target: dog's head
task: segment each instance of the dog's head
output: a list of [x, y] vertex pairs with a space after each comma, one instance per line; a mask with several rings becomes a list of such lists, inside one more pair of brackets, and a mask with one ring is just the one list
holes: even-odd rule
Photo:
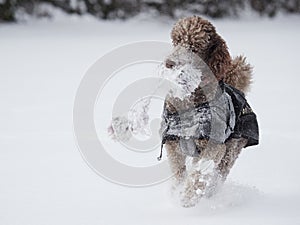
[[208, 21], [198, 16], [193, 16], [191, 17], [183, 18], [176, 23], [173, 28], [171, 34], [172, 41], [175, 48], [173, 52], [170, 57], [167, 57], [165, 64], [167, 68], [172, 68], [176, 66], [178, 62], [172, 60], [172, 56], [177, 55], [173, 53], [179, 50], [175, 47], [179, 46], [183, 48], [192, 52], [198, 56], [205, 62], [212, 72], [218, 81], [222, 80], [228, 69], [230, 65], [231, 59], [230, 55], [228, 51], [227, 46], [224, 40], [217, 34], [214, 26]]
[[212, 100], [213, 99], [218, 88], [218, 82], [223, 79], [231, 64], [231, 58], [224, 40], [216, 33], [216, 29], [209, 21], [205, 20], [198, 16], [183, 18], [177, 22], [172, 29], [171, 36], [174, 47], [170, 55], [166, 57], [162, 71], [163, 77], [176, 82], [175, 89], [170, 91], [171, 95], [167, 96], [167, 107], [174, 111], [182, 109], [189, 108], [190, 104], [195, 105]]
[[197, 54], [186, 48], [180, 45], [176, 45], [173, 49], [171, 53], [167, 57], [160, 71], [163, 78], [169, 80], [174, 84], [170, 86], [170, 93], [172, 97], [177, 97], [180, 99], [190, 99], [199, 95], [199, 90], [202, 90], [201, 94], [205, 95], [209, 94], [207, 90], [218, 85], [218, 81], [209, 67]]

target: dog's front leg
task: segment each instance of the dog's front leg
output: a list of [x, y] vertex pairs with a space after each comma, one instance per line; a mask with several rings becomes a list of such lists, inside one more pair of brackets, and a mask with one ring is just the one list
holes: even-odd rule
[[226, 149], [225, 144], [216, 144], [208, 143], [204, 141], [196, 141], [197, 146], [201, 148], [201, 153], [199, 157], [193, 157], [193, 163], [192, 168], [187, 176], [187, 179], [185, 180], [184, 187], [181, 198], [181, 202], [184, 207], [191, 207], [196, 205], [199, 200], [203, 197], [210, 197], [215, 191], [218, 185], [218, 182], [220, 177], [218, 172], [217, 167], [221, 160], [224, 156]]
[[183, 182], [186, 176], [186, 163], [185, 165], [186, 156], [180, 152], [180, 148], [179, 143], [178, 141], [167, 141], [165, 144], [165, 145], [167, 152], [168, 159], [171, 170], [172, 171], [174, 180], [173, 187], [174, 188]]

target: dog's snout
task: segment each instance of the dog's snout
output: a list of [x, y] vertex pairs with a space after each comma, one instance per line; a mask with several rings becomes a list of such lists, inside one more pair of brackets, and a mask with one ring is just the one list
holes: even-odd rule
[[167, 59], [165, 63], [165, 66], [170, 69], [172, 69], [176, 64], [174, 61]]

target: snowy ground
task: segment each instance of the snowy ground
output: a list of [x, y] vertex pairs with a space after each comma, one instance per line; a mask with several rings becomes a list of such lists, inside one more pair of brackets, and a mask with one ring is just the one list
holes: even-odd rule
[[249, 100], [258, 115], [261, 131], [261, 145], [244, 151], [236, 164], [224, 189], [216, 196], [209, 200], [203, 200], [196, 208], [184, 209], [174, 203], [168, 192], [168, 184], [164, 183], [146, 188], [129, 188], [110, 183], [97, 175], [87, 166], [76, 147], [76, 142], [73, 136], [72, 113], [74, 98], [81, 79], [89, 66], [105, 53], [116, 47], [129, 42], [145, 40], [154, 40], [169, 41], [169, 33], [173, 22], [155, 22], [147, 20], [134, 20], [127, 22], [100, 22], [89, 19], [80, 20], [75, 18], [15, 25], [0, 25], [0, 199], [0, 225], [89, 224], [174, 224], [279, 224], [289, 225], [300, 224], [300, 182], [299, 145], [300, 107], [297, 100], [300, 96], [299, 83], [300, 22], [299, 17], [279, 18], [274, 21], [254, 19], [215, 21], [216, 28], [226, 40], [233, 55], [244, 53], [255, 67], [255, 80]]

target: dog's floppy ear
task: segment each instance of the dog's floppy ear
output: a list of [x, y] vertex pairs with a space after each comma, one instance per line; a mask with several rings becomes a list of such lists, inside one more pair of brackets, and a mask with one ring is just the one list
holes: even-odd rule
[[208, 51], [206, 55], [206, 60], [205, 60], [218, 80], [222, 80], [224, 77], [226, 73], [229, 68], [231, 62], [231, 58], [226, 44], [224, 40], [217, 34], [216, 33], [211, 42], [211, 45], [209, 46]]

